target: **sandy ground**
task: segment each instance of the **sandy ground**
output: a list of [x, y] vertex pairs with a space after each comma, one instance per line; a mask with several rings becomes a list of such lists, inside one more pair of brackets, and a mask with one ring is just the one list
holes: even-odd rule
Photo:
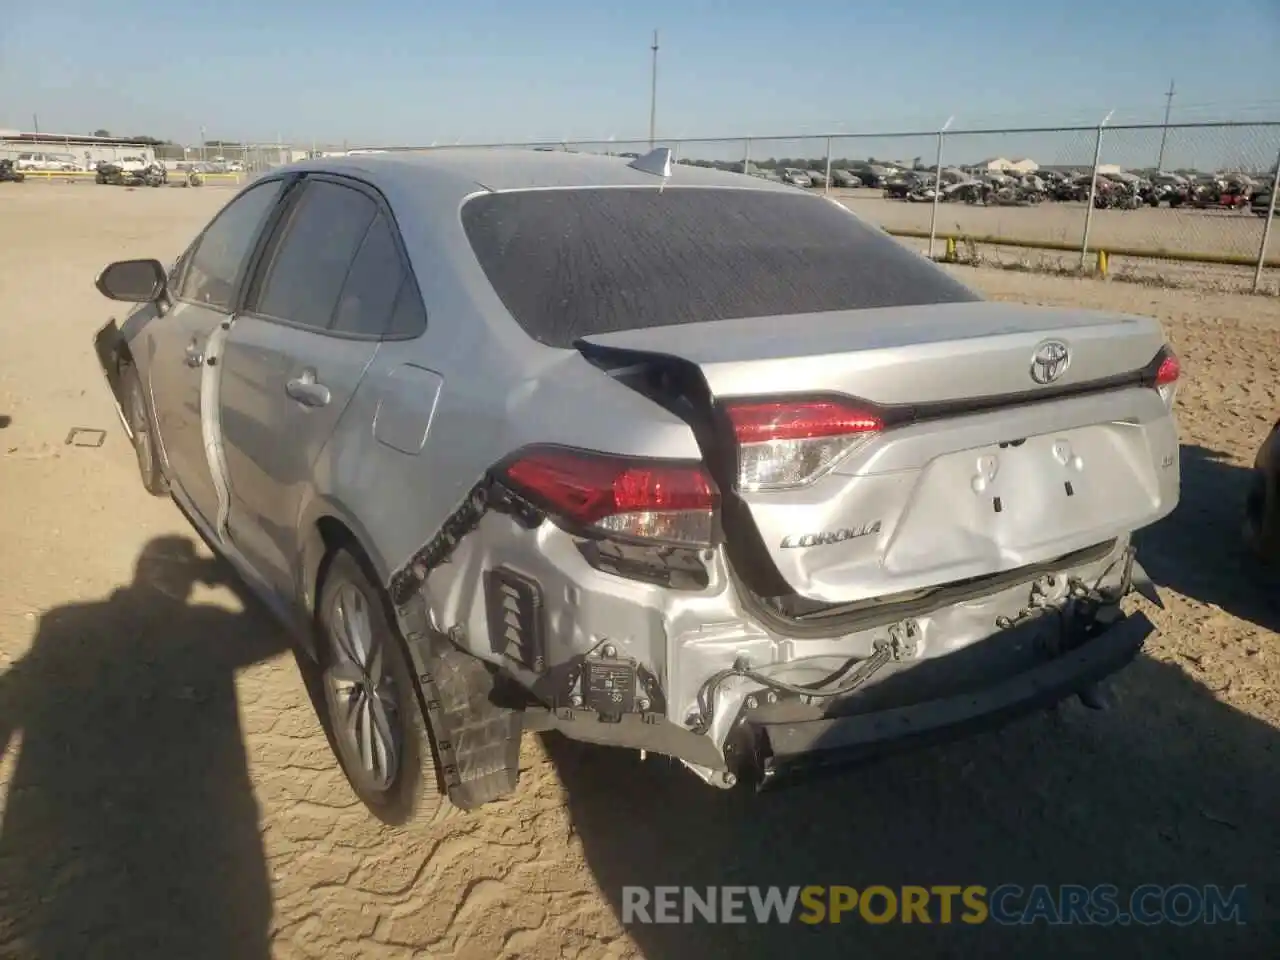
[[[330, 755], [280, 632], [236, 592], [170, 503], [145, 496], [92, 354], [90, 336], [113, 310], [90, 285], [96, 270], [113, 257], [175, 255], [228, 194], [213, 190], [157, 191], [55, 186], [0, 191], [0, 628], [0, 957], [373, 957], [682, 958], [805, 955], [1022, 956], [1280, 956], [1280, 817], [1280, 605], [1275, 585], [1244, 563], [1237, 550], [1238, 509], [1251, 454], [1280, 408], [1274, 365], [1280, 353], [1280, 300], [962, 268], [962, 276], [996, 298], [1147, 313], [1161, 317], [1186, 366], [1178, 403], [1183, 439], [1184, 501], [1173, 518], [1142, 536], [1144, 564], [1163, 586], [1166, 610], [1148, 609], [1160, 628], [1143, 657], [1117, 679], [1115, 708], [1093, 713], [1074, 703], [974, 740], [903, 757], [763, 797], [719, 793], [663, 761], [528, 738], [519, 793], [476, 817], [407, 835], [382, 828], [355, 804]], [[838, 927], [620, 926], [623, 884], [998, 884], [1005, 883], [1249, 883], [1256, 912], [1249, 926], [1066, 929], [842, 924]], [[74, 427], [106, 431], [101, 447], [67, 445]]]

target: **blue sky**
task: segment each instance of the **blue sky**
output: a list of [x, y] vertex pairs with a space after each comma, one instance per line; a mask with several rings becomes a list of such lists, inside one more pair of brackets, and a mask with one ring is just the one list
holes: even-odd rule
[[657, 131], [668, 137], [933, 128], [954, 114], [956, 127], [1094, 122], [1114, 107], [1114, 123], [1160, 120], [1169, 80], [1177, 78], [1174, 119], [1280, 119], [1280, 0], [1126, 2], [1090, 0], [997, 3], [956, 0], [892, 3], [667, 0], [615, 3], [586, 0], [432, 2], [428, 0], [216, 0], [164, 3], [159, 0], [66, 0], [55, 4], [13, 3], [0, 26], [0, 127], [30, 129], [34, 113], [44, 131], [144, 134], [195, 142], [203, 125], [211, 138], [362, 145], [556, 138], [644, 137], [648, 128], [651, 31], [661, 29]]

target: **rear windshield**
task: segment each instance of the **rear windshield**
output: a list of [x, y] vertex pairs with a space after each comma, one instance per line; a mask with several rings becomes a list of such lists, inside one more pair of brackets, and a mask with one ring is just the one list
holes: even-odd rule
[[759, 190], [671, 187], [520, 191], [479, 195], [464, 204], [461, 221], [481, 266], [504, 305], [530, 337], [548, 346], [569, 347], [578, 337], [633, 329], [725, 319], [978, 300], [976, 295], [939, 268], [822, 197]]

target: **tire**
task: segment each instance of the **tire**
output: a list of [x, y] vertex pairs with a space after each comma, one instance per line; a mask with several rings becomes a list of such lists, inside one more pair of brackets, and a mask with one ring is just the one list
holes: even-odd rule
[[1255, 469], [1245, 505], [1244, 538], [1247, 546], [1257, 559], [1265, 563], [1280, 561], [1280, 490], [1277, 478], [1260, 469]]
[[[320, 695], [314, 699], [335, 756], [356, 796], [377, 819], [390, 826], [426, 826], [462, 814], [445, 795], [443, 779], [404, 641], [389, 616], [389, 603], [360, 560], [346, 549], [339, 548], [327, 564], [317, 606], [316, 623], [321, 659], [318, 675]], [[358, 739], [368, 745], [362, 753]]]
[[158, 497], [169, 497], [169, 485], [162, 471], [156, 450], [154, 422], [140, 377], [132, 363], [123, 363], [120, 368], [120, 383], [125, 415], [133, 435], [132, 444], [142, 484], [148, 493]]

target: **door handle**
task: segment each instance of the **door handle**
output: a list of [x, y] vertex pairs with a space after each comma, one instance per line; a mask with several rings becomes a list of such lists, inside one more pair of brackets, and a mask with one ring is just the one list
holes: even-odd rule
[[194, 342], [186, 348], [185, 355], [185, 362], [188, 367], [197, 368], [204, 364], [204, 353]]
[[300, 377], [289, 380], [286, 384], [286, 392], [288, 396], [304, 406], [313, 407], [324, 407], [331, 401], [331, 393], [328, 387], [318, 382], [314, 370], [306, 370]]

